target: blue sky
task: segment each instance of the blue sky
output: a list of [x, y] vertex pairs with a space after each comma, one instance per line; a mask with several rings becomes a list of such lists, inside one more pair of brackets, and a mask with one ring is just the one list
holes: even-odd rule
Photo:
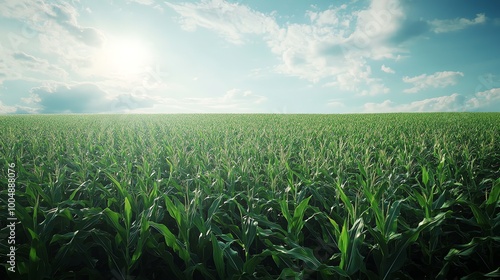
[[474, 1], [458, 0], [370, 0], [334, 1], [244, 0], [238, 1], [204, 0], [200, 1], [112, 0], [69, 1], [55, 0], [2, 0], [0, 7], [0, 114], [101, 113], [349, 113], [459, 111], [500, 111], [500, 2], [484, 0]]

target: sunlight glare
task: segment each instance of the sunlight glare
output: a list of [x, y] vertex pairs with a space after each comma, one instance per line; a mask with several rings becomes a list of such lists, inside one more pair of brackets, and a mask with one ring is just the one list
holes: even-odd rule
[[121, 76], [127, 78], [138, 75], [146, 69], [151, 64], [151, 58], [149, 49], [143, 42], [137, 39], [122, 39], [120, 40], [115, 40], [107, 42], [97, 59], [97, 63], [102, 71], [103, 70], [109, 74]]

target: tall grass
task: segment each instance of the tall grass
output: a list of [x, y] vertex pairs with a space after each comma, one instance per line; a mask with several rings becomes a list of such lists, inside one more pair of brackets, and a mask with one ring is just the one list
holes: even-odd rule
[[[19, 220], [16, 235], [18, 273], [7, 274], [5, 261], [1, 274], [12, 279], [232, 279], [401, 279], [422, 278], [435, 279], [500, 277], [500, 113], [438, 113], [430, 114], [330, 115], [128, 115], [0, 116], [0, 153], [3, 166], [16, 162], [17, 173], [16, 214]], [[0, 254], [7, 259], [7, 190], [3, 187], [0, 194]], [[7, 186], [6, 176], [1, 176], [1, 185]]]

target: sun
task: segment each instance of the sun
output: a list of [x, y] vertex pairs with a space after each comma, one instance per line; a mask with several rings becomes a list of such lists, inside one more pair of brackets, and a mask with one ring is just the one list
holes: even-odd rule
[[148, 51], [142, 43], [138, 41], [128, 40], [130, 41], [126, 41], [120, 42], [111, 48], [110, 58], [112, 63], [116, 68], [121, 69], [125, 71], [130, 71], [137, 70], [147, 64], [148, 60]]
[[96, 63], [100, 71], [106, 72], [108, 75], [119, 76], [126, 78], [130, 78], [132, 76], [136, 76], [145, 71], [145, 70], [151, 63], [151, 53], [145, 41], [134, 38], [121, 38], [107, 41], [97, 56]]

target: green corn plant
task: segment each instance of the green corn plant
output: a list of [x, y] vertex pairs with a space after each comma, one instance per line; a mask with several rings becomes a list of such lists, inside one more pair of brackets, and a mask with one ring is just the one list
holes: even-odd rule
[[[40, 196], [38, 195], [36, 190], [28, 185], [26, 193], [34, 200], [34, 205], [31, 207], [26, 207], [16, 202], [16, 215], [28, 236], [29, 244], [27, 247], [28, 251], [26, 262], [20, 262], [17, 264], [19, 273], [28, 279], [36, 279], [51, 276], [51, 271], [50, 270], [51, 266], [46, 263], [49, 261], [46, 244], [48, 243], [48, 236], [45, 234], [50, 234], [50, 231], [44, 231], [44, 227], [41, 226], [39, 220], [38, 215], [44, 211], [40, 207]], [[31, 210], [31, 216], [29, 211], [29, 210]]]
[[[143, 252], [144, 246], [147, 240], [149, 225], [148, 219], [142, 218], [137, 218], [133, 216], [132, 206], [131, 202], [132, 197], [130, 193], [122, 187], [120, 183], [111, 175], [107, 174], [118, 190], [123, 200], [123, 210], [118, 212], [114, 211], [108, 207], [104, 209], [101, 213], [108, 225], [117, 233], [114, 237], [114, 242], [108, 242], [106, 237], [99, 237], [96, 242], [105, 246], [111, 246], [115, 252], [120, 252], [119, 256], [110, 255], [109, 259], [110, 269], [118, 273], [121, 279], [125, 279], [137, 268], [137, 263]], [[94, 237], [99, 236], [96, 233]]]
[[[500, 238], [498, 237], [500, 233], [500, 179], [491, 182], [492, 186], [486, 200], [479, 206], [467, 200], [459, 199], [456, 203], [469, 207], [473, 215], [473, 219], [460, 219], [477, 228], [480, 229], [479, 233], [468, 242], [464, 244], [454, 245], [454, 248], [450, 249], [445, 259], [449, 264], [459, 264], [461, 259], [468, 258], [475, 256], [479, 261], [476, 266], [476, 272], [480, 266], [487, 270], [482, 273], [493, 272], [496, 268], [496, 263], [498, 259], [498, 248], [500, 248]], [[450, 268], [446, 265], [441, 272], [441, 275]], [[472, 270], [468, 271], [472, 276]]]
[[279, 201], [282, 213], [288, 223], [287, 228], [289, 234], [291, 238], [294, 242], [299, 242], [301, 238], [300, 237], [301, 232], [306, 222], [303, 218], [306, 210], [307, 210], [308, 206], [311, 196], [300, 202], [294, 210], [293, 217], [289, 210], [287, 201], [283, 199]]
[[242, 221], [241, 232], [241, 236], [243, 245], [243, 249], [245, 253], [245, 260], [248, 260], [250, 255], [250, 249], [255, 238], [257, 233], [257, 229], [258, 223], [255, 219], [248, 214], [244, 216], [243, 216], [241, 220]]
[[178, 228], [178, 236], [174, 235], [167, 226], [154, 222], [150, 222], [150, 225], [162, 234], [168, 247], [172, 248], [184, 262], [187, 267], [192, 264], [190, 252], [190, 238], [189, 238], [192, 225], [191, 215], [185, 211], [187, 208], [174, 196], [171, 200], [168, 195], [164, 195], [165, 204], [168, 212], [175, 222]]
[[350, 223], [348, 224], [354, 224], [358, 216], [357, 210], [355, 206], [352, 203], [348, 196], [346, 195], [344, 191], [345, 185], [341, 184], [341, 180], [339, 177], [336, 182], [336, 187], [338, 195], [343, 203], [346, 210], [346, 214], [347, 216], [346, 220]]
[[416, 228], [404, 228], [401, 236], [393, 241], [394, 247], [386, 258], [382, 259], [379, 266], [379, 275], [383, 279], [391, 279], [393, 274], [404, 266], [407, 260], [408, 254], [408, 247], [415, 243], [418, 239], [421, 233], [425, 231], [430, 232], [434, 227], [439, 227], [450, 213], [446, 211], [445, 213], [441, 213], [431, 218], [425, 218], [420, 222]]
[[414, 192], [413, 194], [419, 205], [423, 208], [425, 216], [424, 217], [428, 219], [433, 216], [433, 210], [434, 196], [436, 192], [436, 186], [434, 183], [434, 177], [432, 172], [428, 171], [426, 167], [422, 166], [421, 170], [422, 174], [422, 186], [419, 188], [414, 188]]
[[[71, 203], [73, 201], [68, 201], [59, 208], [53, 210], [51, 217], [44, 220], [50, 222], [54, 221], [60, 224], [64, 224], [69, 229], [73, 228], [78, 229], [62, 234], [54, 234], [49, 245], [61, 244], [53, 261], [54, 274], [65, 273], [70, 270], [71, 260], [77, 259], [85, 261], [87, 267], [94, 268], [99, 261], [93, 257], [90, 252], [92, 248], [95, 248], [97, 244], [93, 242], [93, 238], [94, 232], [98, 231], [94, 227], [98, 225], [100, 221], [100, 217], [101, 209], [95, 208], [79, 208], [82, 206]], [[71, 204], [73, 208], [63, 207]]]
[[[344, 276], [352, 276], [360, 270], [365, 270], [363, 262], [364, 257], [360, 251], [362, 250], [364, 239], [364, 235], [363, 231], [364, 227], [364, 222], [362, 218], [357, 219], [350, 229], [347, 220], [345, 219], [341, 228], [334, 219], [328, 218], [333, 227], [333, 231], [340, 254], [340, 261], [339, 265], [335, 270], [337, 274]], [[337, 259], [336, 253], [329, 259]]]
[[338, 241], [339, 249], [341, 253], [341, 258], [339, 267], [349, 275], [352, 275], [358, 271], [358, 270], [363, 269], [363, 260], [364, 258], [361, 254], [360, 250], [362, 246], [363, 240], [363, 230], [364, 226], [363, 219], [357, 219], [350, 229], [348, 229], [348, 225], [345, 221], [339, 236]]

